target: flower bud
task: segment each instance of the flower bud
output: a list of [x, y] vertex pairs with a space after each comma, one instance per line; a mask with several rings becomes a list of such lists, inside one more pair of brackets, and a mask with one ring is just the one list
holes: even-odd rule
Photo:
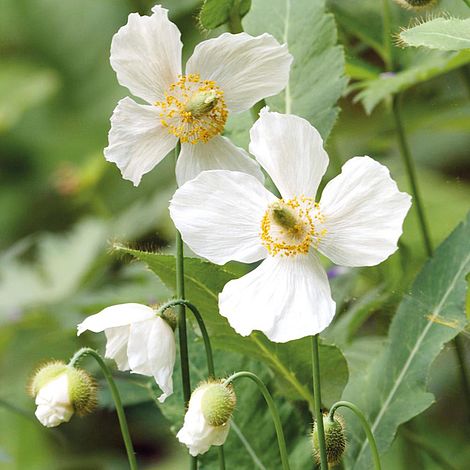
[[[327, 414], [323, 416], [323, 421], [327, 459], [328, 463], [332, 465], [336, 464], [340, 461], [346, 446], [346, 441], [344, 433], [344, 420], [340, 415], [336, 414], [332, 421]], [[319, 464], [320, 460], [320, 452], [317, 427], [315, 422], [313, 427], [312, 438], [313, 450], [315, 459]]]
[[419, 10], [433, 7], [437, 2], [437, 0], [395, 0], [397, 4], [398, 4], [403, 8], [413, 10]]
[[68, 422], [75, 412], [81, 416], [92, 411], [96, 404], [96, 385], [94, 380], [86, 371], [69, 366], [60, 361], [54, 361], [39, 368], [32, 378], [30, 386], [30, 394], [34, 397], [37, 408], [35, 414], [39, 421], [46, 427], [54, 427], [64, 422]]
[[232, 415], [236, 404], [236, 396], [231, 386], [226, 386], [221, 383], [212, 383], [207, 385], [201, 399], [201, 407], [204, 417], [209, 424], [213, 426], [220, 426], [228, 422]]

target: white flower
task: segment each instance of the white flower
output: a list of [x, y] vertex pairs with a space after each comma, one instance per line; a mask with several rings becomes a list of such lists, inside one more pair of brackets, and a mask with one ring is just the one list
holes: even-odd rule
[[177, 179], [179, 186], [204, 170], [221, 168], [246, 172], [262, 180], [263, 175], [255, 161], [243, 150], [221, 136], [229, 113], [245, 111], [261, 99], [279, 93], [287, 84], [292, 58], [285, 45], [281, 46], [269, 33], [254, 38], [246, 33], [234, 34], [224, 33], [220, 37], [200, 42], [186, 66], [186, 75], [181, 75], [181, 45], [179, 29], [168, 18], [168, 11], [157, 4], [152, 10], [152, 16], [140, 16], [135, 13], [129, 15], [128, 22], [113, 38], [111, 48], [111, 63], [120, 84], [127, 87], [132, 94], [146, 101], [148, 105], [138, 104], [128, 96], [119, 102], [112, 116], [109, 145], [105, 150], [106, 160], [116, 163], [125, 179], [131, 180], [137, 187], [143, 175], [151, 170], [175, 147], [179, 139], [182, 144], [176, 170]]
[[105, 357], [114, 359], [119, 369], [123, 371], [130, 370], [131, 372], [154, 377], [157, 384], [163, 392], [158, 401], [163, 402], [173, 391], [173, 383], [172, 376], [176, 354], [176, 348], [174, 332], [167, 322], [156, 314], [152, 308], [144, 305], [132, 303], [109, 306], [97, 314], [88, 317], [78, 325], [78, 335], [87, 330], [98, 332], [104, 331], [107, 339]]
[[187, 411], [184, 418], [184, 423], [177, 435], [179, 441], [187, 446], [191, 455], [194, 456], [207, 452], [212, 445], [220, 446], [224, 444], [230, 429], [230, 420], [219, 426], [213, 426], [209, 424], [204, 416], [202, 408], [202, 401], [204, 393], [211, 385], [209, 384], [203, 384], [192, 393]]
[[253, 330], [261, 330], [273, 341], [284, 342], [319, 333], [329, 325], [335, 313], [335, 308], [326, 274], [318, 259], [317, 250], [341, 266], [371, 266], [382, 262], [397, 249], [397, 241], [402, 232], [402, 224], [411, 204], [410, 195], [399, 191], [387, 168], [368, 157], [354, 157], [343, 166], [341, 174], [327, 184], [318, 203], [315, 199], [316, 191], [328, 165], [328, 159], [319, 133], [305, 120], [299, 117], [274, 113], [264, 109], [251, 131], [250, 151], [271, 177], [282, 195], [280, 200], [265, 189], [259, 181], [247, 174], [218, 170], [204, 172], [177, 190], [170, 205], [171, 216], [182, 237], [194, 252], [220, 265], [232, 260], [249, 263], [265, 259], [258, 267], [245, 276], [227, 283], [219, 297], [219, 309], [238, 333], [246, 337]]
[[44, 385], [37, 393], [35, 401], [37, 408], [35, 414], [39, 421], [46, 427], [55, 427], [64, 422], [68, 422], [74, 413], [74, 408], [70, 394], [69, 387], [69, 378], [67, 372], [65, 371]]

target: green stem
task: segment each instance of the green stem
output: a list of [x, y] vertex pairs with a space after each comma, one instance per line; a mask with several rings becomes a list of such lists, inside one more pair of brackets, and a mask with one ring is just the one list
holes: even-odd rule
[[255, 382], [264, 397], [270, 411], [274, 424], [276, 432], [283, 470], [290, 470], [286, 445], [281, 421], [275, 404], [270, 393], [265, 385], [257, 375], [247, 371], [241, 371], [236, 373], [235, 373], [229, 377], [224, 381], [224, 385], [228, 385], [237, 379], [242, 377], [246, 377]]
[[468, 374], [467, 367], [465, 359], [465, 349], [462, 336], [459, 335], [454, 338], [454, 342], [457, 358], [458, 360], [462, 386], [467, 405], [468, 411], [470, 414], [470, 384], [468, 378]]
[[339, 401], [332, 406], [329, 412], [328, 418], [333, 421], [335, 411], [340, 407], [345, 407], [353, 411], [360, 420], [363, 428], [367, 436], [371, 450], [375, 468], [377, 470], [381, 470], [381, 466], [380, 459], [375, 439], [372, 432], [369, 424], [367, 420], [362, 412], [357, 406], [350, 402], [346, 401]]
[[[185, 409], [187, 408], [191, 394], [188, 349], [185, 305], [181, 303], [177, 305], [178, 327], [180, 354], [180, 358], [182, 381], [184, 404]], [[176, 229], [176, 294], [179, 299], [184, 299], [185, 295], [184, 274], [184, 254], [183, 243], [180, 232]], [[197, 461], [197, 457], [190, 456], [190, 470], [197, 470], [198, 466]], [[178, 143], [175, 149], [175, 161], [177, 160], [180, 149], [180, 144]]]
[[393, 71], [393, 51], [391, 41], [391, 16], [389, 0], [383, 0], [383, 45], [384, 47], [383, 58], [385, 65], [386, 71]]
[[190, 309], [194, 316], [196, 320], [201, 331], [204, 343], [206, 354], [208, 373], [209, 377], [215, 377], [214, 363], [213, 358], [212, 348], [209, 335], [203, 320], [202, 316], [196, 307], [191, 303], [183, 299], [175, 299], [168, 302], [164, 304], [158, 309], [157, 314], [162, 314], [168, 309], [175, 306], [181, 305], [185, 306]]
[[230, 13], [228, 24], [230, 32], [234, 34], [240, 33], [244, 31], [241, 21], [240, 10], [240, 0], [235, 0], [232, 9]]
[[325, 433], [324, 435], [323, 417], [321, 407], [321, 396], [320, 373], [319, 354], [318, 335], [311, 336], [312, 362], [313, 387], [314, 393], [314, 408], [317, 427], [320, 457], [321, 470], [328, 470], [328, 465], [326, 452]]
[[69, 366], [75, 367], [79, 360], [86, 356], [90, 356], [94, 358], [100, 367], [107, 382], [113, 399], [118, 417], [121, 432], [127, 453], [130, 470], [137, 470], [137, 464], [133, 447], [126, 419], [119, 392], [111, 373], [100, 354], [93, 349], [85, 347], [79, 350], [74, 354], [69, 363]]
[[422, 202], [418, 186], [415, 166], [413, 161], [403, 125], [401, 114], [401, 95], [398, 95], [393, 98], [393, 115], [394, 117], [396, 130], [398, 137], [400, 152], [403, 162], [405, 166], [414, 200], [414, 205], [416, 208], [421, 233], [426, 251], [428, 257], [432, 256], [433, 249], [425, 216]]

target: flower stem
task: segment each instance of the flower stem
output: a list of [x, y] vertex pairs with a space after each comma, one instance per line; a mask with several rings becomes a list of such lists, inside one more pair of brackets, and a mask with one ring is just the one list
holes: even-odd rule
[[326, 451], [326, 447], [322, 413], [321, 408], [321, 397], [320, 374], [319, 354], [318, 335], [311, 336], [312, 360], [313, 390], [314, 390], [314, 405], [315, 417], [317, 426], [320, 457], [321, 470], [328, 470], [328, 465]]
[[[189, 365], [187, 337], [185, 305], [181, 303], [177, 305], [178, 327], [180, 354], [180, 360], [182, 379], [182, 383], [184, 403], [184, 408], [186, 409], [190, 400], [191, 392]], [[180, 232], [176, 229], [176, 294], [178, 298], [184, 299], [185, 295], [184, 274], [184, 256], [183, 243]], [[197, 470], [198, 466], [197, 461], [197, 457], [190, 456], [190, 466], [191, 470]], [[180, 144], [178, 143], [175, 149], [175, 163], [178, 157], [180, 149]]]
[[418, 186], [415, 166], [414, 164], [409, 147], [404, 128], [401, 115], [401, 102], [400, 104], [401, 95], [398, 95], [393, 98], [393, 113], [399, 144], [401, 157], [405, 166], [412, 192], [415, 206], [417, 211], [418, 219], [421, 233], [428, 258], [432, 255], [433, 250], [428, 227]]
[[283, 470], [290, 470], [286, 445], [281, 421], [276, 406], [270, 393], [265, 385], [259, 377], [248, 371], [241, 371], [233, 374], [225, 380], [223, 384], [226, 386], [233, 382], [238, 378], [245, 377], [255, 382], [264, 397], [270, 411], [274, 424], [276, 432]]
[[235, 34], [240, 33], [244, 31], [241, 21], [240, 10], [240, 0], [235, 0], [232, 8], [230, 14], [228, 23], [229, 29], [232, 34]]
[[329, 412], [328, 418], [333, 421], [335, 411], [340, 407], [345, 407], [353, 411], [360, 420], [363, 428], [367, 436], [371, 450], [372, 455], [374, 463], [375, 470], [381, 470], [381, 466], [380, 459], [375, 439], [372, 432], [369, 424], [367, 420], [362, 412], [357, 406], [350, 402], [346, 401], [339, 401], [332, 406]]
[[209, 335], [205, 326], [202, 316], [196, 307], [191, 303], [183, 299], [174, 299], [164, 304], [158, 309], [157, 314], [163, 314], [165, 310], [172, 307], [181, 305], [185, 306], [190, 309], [194, 316], [196, 320], [201, 331], [204, 343], [206, 354], [208, 373], [209, 377], [215, 377], [214, 363], [213, 358], [212, 348]]
[[96, 351], [86, 347], [79, 350], [74, 354], [69, 363], [69, 366], [74, 367], [80, 359], [86, 356], [90, 356], [94, 358], [100, 367], [107, 382], [113, 399], [118, 417], [121, 432], [127, 453], [130, 470], [138, 470], [135, 454], [126, 419], [119, 392], [111, 373], [100, 354]]

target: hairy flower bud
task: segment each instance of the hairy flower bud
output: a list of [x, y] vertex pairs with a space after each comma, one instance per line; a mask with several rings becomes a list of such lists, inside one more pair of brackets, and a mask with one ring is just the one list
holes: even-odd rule
[[96, 385], [94, 379], [84, 370], [68, 366], [59, 360], [46, 364], [38, 369], [32, 378], [29, 389], [30, 393], [35, 399], [37, 407], [35, 414], [39, 421], [46, 427], [54, 427], [69, 421], [75, 412], [81, 416], [92, 411], [96, 405]]
[[437, 0], [395, 0], [397, 4], [406, 9], [417, 10], [419, 10], [433, 7], [437, 2]]
[[[332, 421], [327, 415], [323, 415], [323, 421], [327, 459], [328, 463], [333, 465], [339, 462], [345, 450], [346, 445], [346, 441], [344, 433], [344, 420], [340, 415], [336, 414]], [[319, 464], [320, 460], [320, 451], [316, 421], [313, 426], [312, 438], [313, 450], [315, 459]]]
[[236, 404], [236, 396], [231, 386], [226, 386], [221, 383], [213, 383], [207, 385], [201, 400], [201, 407], [204, 417], [209, 424], [213, 426], [220, 426], [228, 422], [232, 415]]

